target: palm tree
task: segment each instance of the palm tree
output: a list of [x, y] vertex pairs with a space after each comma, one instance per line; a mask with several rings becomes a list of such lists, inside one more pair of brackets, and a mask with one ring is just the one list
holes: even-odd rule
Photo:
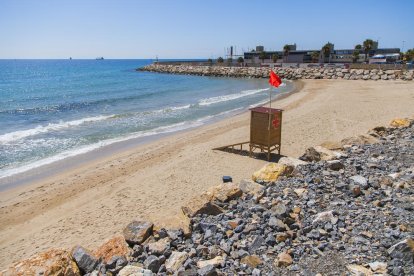
[[207, 61], [207, 62], [210, 66], [213, 62], [211, 58], [210, 57]]
[[221, 57], [220, 56], [217, 60], [217, 64], [218, 63], [220, 64], [224, 62], [224, 59]]
[[237, 60], [237, 61], [239, 64], [240, 66], [244, 61], [243, 57], [239, 57]]
[[272, 55], [272, 59], [273, 63], [277, 63], [278, 58], [279, 60], [279, 55], [276, 53]]
[[259, 57], [259, 59], [263, 60], [262, 61], [263, 64], [264, 62], [264, 61], [266, 58], [266, 53], [267, 52], [264, 51], [260, 52]]
[[316, 63], [318, 61], [320, 53], [316, 51], [311, 53], [312, 62]]
[[355, 45], [354, 49], [357, 50], [361, 50], [362, 49], [362, 45], [360, 44], [356, 44], [358, 45]]
[[290, 46], [287, 44], [285, 45], [284, 45], [283, 49], [285, 58], [285, 62], [287, 62], [287, 57], [289, 54], [290, 50]]
[[372, 50], [374, 43], [375, 42], [371, 39], [366, 39], [363, 43], [363, 47], [365, 54], [365, 61], [367, 61], [367, 58], [370, 50]]
[[324, 56], [324, 62], [326, 62], [326, 58], [330, 56], [331, 50], [330, 44], [329, 42], [325, 44], [322, 48], [322, 52]]

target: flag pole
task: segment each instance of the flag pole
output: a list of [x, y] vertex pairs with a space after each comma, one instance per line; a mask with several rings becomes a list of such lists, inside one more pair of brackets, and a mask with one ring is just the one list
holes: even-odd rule
[[268, 131], [270, 130], [271, 116], [271, 93], [272, 87], [270, 87], [269, 92], [269, 107], [268, 114], [269, 112], [268, 119], [269, 117], [268, 124]]

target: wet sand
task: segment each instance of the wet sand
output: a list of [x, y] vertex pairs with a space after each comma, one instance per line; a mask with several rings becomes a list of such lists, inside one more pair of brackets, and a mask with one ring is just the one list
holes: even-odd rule
[[[232, 175], [234, 183], [250, 177], [252, 172], [263, 166], [267, 161], [211, 149], [217, 147], [249, 140], [249, 113], [247, 112], [203, 127], [161, 138], [155, 141], [80, 165], [54, 176], [1, 192], [0, 197], [0, 267], [4, 267], [15, 261], [52, 247], [70, 248], [77, 244], [93, 249], [114, 234], [120, 233], [126, 224], [135, 218], [144, 218], [166, 227], [179, 225], [180, 207], [193, 196], [221, 182], [222, 175]], [[298, 157], [309, 147], [328, 141], [338, 141], [344, 138], [365, 133], [371, 128], [380, 125], [386, 125], [395, 117], [412, 117], [414, 113], [414, 82], [392, 81], [305, 80], [298, 83], [304, 86], [300, 91], [273, 103], [272, 107], [283, 108], [282, 155]]]

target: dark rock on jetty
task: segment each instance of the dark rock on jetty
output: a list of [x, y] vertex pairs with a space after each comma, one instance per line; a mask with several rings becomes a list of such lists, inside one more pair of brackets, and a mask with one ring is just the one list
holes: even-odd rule
[[[263, 275], [414, 275], [414, 120], [394, 120], [391, 128], [379, 127], [369, 132], [369, 137], [343, 140], [340, 151], [333, 151], [317, 146], [305, 154], [307, 162], [285, 158], [283, 163], [270, 163], [253, 175], [257, 182], [245, 179], [238, 185], [234, 183], [225, 183], [213, 188], [198, 198], [200, 202], [190, 201], [187, 207], [191, 218], [190, 226], [191, 232], [186, 233], [182, 230], [152, 229], [152, 223], [134, 222], [126, 227], [125, 237], [130, 243], [130, 248], [119, 238], [111, 240], [99, 250], [101, 257], [97, 258], [81, 247], [76, 247], [72, 252], [71, 260], [64, 252], [48, 262], [40, 269], [48, 275], [58, 275], [46, 273], [55, 269], [54, 263], [67, 264], [64, 271], [70, 271], [71, 275], [79, 275], [79, 271], [86, 275]], [[17, 271], [29, 271], [34, 266], [39, 271], [39, 257], [17, 263], [6, 275], [18, 275]], [[205, 208], [207, 199], [221, 211], [211, 213], [209, 208]], [[114, 243], [119, 247], [116, 251], [106, 247]], [[72, 265], [72, 260], [76, 262], [77, 267]]]
[[[272, 68], [280, 77], [291, 80], [304, 79], [334, 79], [357, 80], [394, 80], [399, 79], [408, 81], [413, 80], [414, 74], [414, 70], [388, 70], [370, 69], [372, 70], [356, 69], [328, 68]], [[163, 73], [191, 75], [205, 76], [226, 77], [260, 78], [269, 78], [270, 67], [236, 67], [214, 66], [175, 65], [153, 64], [137, 69], [137, 71], [143, 71]]]

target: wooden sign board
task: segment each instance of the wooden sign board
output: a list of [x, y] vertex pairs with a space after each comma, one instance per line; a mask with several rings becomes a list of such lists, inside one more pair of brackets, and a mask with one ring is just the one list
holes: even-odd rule
[[257, 107], [251, 109], [250, 140], [249, 147], [250, 145], [250, 156], [255, 149], [259, 149], [263, 152], [267, 152], [267, 157], [270, 161], [270, 153], [277, 150], [280, 155], [281, 145], [282, 115], [283, 110], [279, 109], [275, 109], [266, 107]]

